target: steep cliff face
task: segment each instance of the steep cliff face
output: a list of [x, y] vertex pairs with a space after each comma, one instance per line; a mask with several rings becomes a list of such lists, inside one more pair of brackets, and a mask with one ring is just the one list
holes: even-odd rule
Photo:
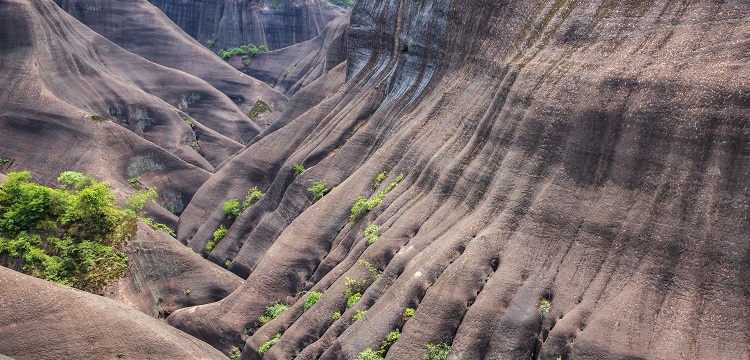
[[212, 49], [230, 48], [252, 43], [256, 45], [266, 45], [271, 49], [278, 49], [311, 39], [319, 35], [328, 22], [345, 12], [345, 11], [322, 0], [252, 0], [248, 1], [224, 0], [217, 1], [213, 0], [150, 0], [150, 2], [159, 8], [186, 32], [203, 44], [208, 45], [208, 40], [212, 41]]
[[[222, 302], [175, 311], [167, 321], [223, 349], [245, 341], [242, 358], [257, 358], [259, 347], [278, 333], [283, 334], [264, 358], [351, 359], [367, 348], [377, 349], [390, 331], [400, 329], [403, 336], [387, 350], [387, 359], [417, 359], [427, 352], [426, 344], [452, 343], [451, 358], [515, 359], [520, 358], [748, 358], [749, 285], [744, 279], [750, 265], [750, 126], [747, 113], [750, 108], [750, 7], [745, 1], [544, 1], [436, 0], [422, 1], [360, 1], [352, 11], [346, 84], [319, 104], [258, 141], [226, 164], [201, 188], [180, 219], [179, 239], [199, 249], [221, 222], [232, 226], [209, 258], [234, 260], [229, 269], [248, 280]], [[253, 185], [267, 193], [230, 224], [221, 211], [223, 200], [244, 196]], [[259, 328], [258, 315], [279, 299], [294, 304], [284, 315]], [[374, 199], [392, 181], [396, 185], [370, 210], [350, 218], [358, 195]], [[318, 180], [336, 188], [315, 203], [307, 189]], [[325, 293], [315, 305], [304, 312], [304, 289]], [[363, 293], [355, 306], [347, 307], [346, 290]], [[372, 224], [379, 226], [375, 242], [362, 233]], [[293, 164], [303, 164], [307, 170], [295, 179]], [[382, 171], [388, 171], [381, 186], [372, 183]], [[407, 308], [417, 309], [413, 316], [404, 316]]]

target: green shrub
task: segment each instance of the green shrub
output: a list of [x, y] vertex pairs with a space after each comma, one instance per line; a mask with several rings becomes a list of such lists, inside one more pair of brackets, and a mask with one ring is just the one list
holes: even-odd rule
[[413, 317], [415, 313], [415, 309], [413, 308], [406, 308], [404, 314], [404, 318], [407, 320], [412, 317]]
[[328, 193], [331, 189], [332, 188], [328, 188], [326, 183], [318, 181], [316, 181], [313, 186], [307, 189], [314, 197], [312, 202], [316, 202], [319, 200]]
[[255, 203], [260, 200], [264, 193], [257, 188], [259, 187], [254, 187], [249, 190], [248, 194], [243, 202], [242, 211], [243, 211], [247, 208]]
[[379, 351], [376, 351], [370, 348], [368, 348], [357, 355], [356, 360], [382, 360], [383, 358], [380, 353]]
[[242, 209], [240, 205], [239, 200], [235, 198], [227, 200], [223, 204], [223, 210], [226, 215], [229, 219], [236, 219], [242, 213]]
[[387, 172], [383, 171], [384, 172], [379, 173], [376, 178], [373, 187], [373, 189], [377, 189], [380, 185], [387, 175]]
[[220, 225], [220, 226], [213, 234], [213, 240], [208, 242], [206, 246], [206, 250], [210, 253], [213, 249], [223, 237], [227, 234], [228, 230], [224, 225]]
[[241, 355], [241, 351], [239, 347], [233, 346], [231, 350], [230, 357], [231, 360], [236, 360]]
[[399, 329], [395, 329], [388, 334], [385, 340], [382, 341], [381, 350], [383, 353], [387, 353], [387, 352], [391, 345], [398, 341], [401, 335], [401, 333]]
[[174, 231], [166, 225], [161, 223], [157, 223], [154, 219], [149, 217], [145, 218], [139, 217], [138, 219], [149, 225], [152, 228], [156, 230], [162, 231], [168, 234], [173, 237], [177, 237]]
[[344, 295], [347, 302], [347, 308], [351, 308], [361, 299], [362, 295], [361, 293], [366, 282], [366, 281], [361, 282], [361, 283], [354, 279], [346, 278], [346, 289]]
[[373, 199], [369, 199], [363, 196], [359, 196], [355, 199], [355, 203], [352, 208], [349, 219], [351, 222], [358, 220], [368, 212], [375, 208], [383, 199], [399, 182], [403, 180], [404, 174], [399, 174], [395, 180], [389, 184], [389, 186], [385, 189], [376, 194], [376, 195]]
[[447, 341], [442, 343], [434, 344], [425, 344], [429, 352], [423, 356], [423, 359], [428, 360], [445, 360], [451, 349], [451, 346], [447, 344]]
[[307, 293], [306, 299], [304, 305], [304, 311], [306, 311], [319, 301], [320, 298], [322, 297], [323, 293], [314, 291], [311, 291]]
[[261, 345], [259, 349], [259, 353], [261, 357], [264, 357], [265, 355], [271, 347], [275, 345], [279, 340], [281, 335], [280, 333], [277, 333], [274, 337], [262, 345]]
[[304, 166], [299, 164], [294, 164], [294, 177], [295, 179], [300, 175], [306, 170]]
[[364, 235], [367, 240], [369, 245], [371, 245], [375, 243], [378, 239], [378, 235], [376, 233], [380, 226], [373, 224], [366, 228]]
[[58, 179], [59, 188], [53, 189], [31, 182], [29, 172], [8, 173], [6, 182], [0, 186], [0, 254], [7, 253], [10, 258], [23, 260], [23, 272], [29, 275], [92, 292], [100, 292], [107, 281], [122, 276], [127, 267], [127, 257], [118, 248], [120, 244], [136, 234], [136, 218], [132, 209], [124, 210], [115, 205], [115, 197], [108, 184], [98, 182], [92, 177], [74, 172], [63, 172]]
[[540, 302], [539, 308], [538, 311], [541, 316], [545, 316], [549, 311], [550, 307], [550, 302], [546, 299], [542, 299]]
[[334, 321], [336, 321], [340, 319], [342, 314], [341, 313], [340, 311], [336, 311], [332, 316], [331, 319]]
[[243, 64], [245, 65], [243, 66], [250, 66], [251, 64], [251, 60], [244, 60]]
[[287, 310], [289, 309], [289, 305], [287, 305], [279, 301], [278, 301], [273, 305], [266, 308], [264, 314], [260, 316], [259, 321], [264, 325], [281, 315]]
[[225, 262], [225, 267], [229, 268], [228, 267], [232, 264], [232, 261], [228, 259]]
[[367, 261], [363, 259], [358, 259], [358, 263], [366, 268], [375, 278], [379, 277], [382, 273], [382, 271], [377, 268]]
[[358, 310], [352, 318], [352, 321], [356, 321], [363, 317], [366, 314], [367, 310]]

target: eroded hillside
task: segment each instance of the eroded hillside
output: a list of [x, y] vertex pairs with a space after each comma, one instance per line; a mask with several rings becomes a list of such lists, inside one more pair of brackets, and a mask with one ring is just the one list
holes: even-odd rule
[[[393, 359], [419, 359], [432, 350], [449, 350], [448, 358], [477, 359], [683, 359], [750, 358], [748, 265], [750, 261], [750, 111], [750, 4], [744, 1], [613, 1], [535, 0], [515, 3], [484, 0], [360, 0], [351, 13], [315, 29], [319, 37], [271, 52], [243, 70], [279, 88], [267, 89], [289, 104], [265, 130], [248, 120], [227, 121], [249, 110], [227, 100], [228, 92], [187, 61], [166, 60], [182, 86], [208, 86], [222, 107], [196, 104], [195, 112], [224, 111], [213, 125], [173, 110], [175, 100], [146, 69], [157, 66], [123, 50], [110, 58], [101, 48], [120, 48], [74, 21], [49, 1], [34, 3], [17, 0], [0, 3], [0, 36], [3, 48], [0, 74], [13, 91], [0, 98], [4, 144], [0, 145], [16, 166], [49, 159], [49, 153], [62, 154], [49, 166], [51, 174], [74, 167], [120, 183], [133, 156], [159, 156], [160, 171], [138, 177], [157, 185], [180, 183], [184, 210], [164, 217], [177, 222], [177, 239], [239, 278], [156, 236], [139, 262], [146, 271], [114, 286], [124, 299], [148, 314], [170, 314], [166, 322], [227, 353], [241, 351], [240, 359], [353, 359], [362, 354]], [[153, 104], [148, 113], [170, 114], [141, 129], [138, 117], [91, 123], [91, 115], [105, 114], [113, 92], [124, 105]], [[184, 115], [217, 133], [213, 158], [182, 143]], [[141, 50], [122, 33], [142, 30], [132, 27], [107, 35], [110, 21], [88, 20], [74, 5], [66, 9], [116, 44], [148, 59], [153, 50]], [[160, 6], [171, 18], [215, 23], [226, 11], [210, 10], [216, 17], [200, 16], [199, 0], [173, 8], [167, 0]], [[169, 299], [166, 308], [149, 307], [152, 296], [132, 290], [141, 285]], [[242, 4], [243, 11], [276, 14], [267, 2]], [[76, 50], [65, 60], [47, 60], [57, 45]], [[58, 145], [70, 138], [85, 139], [86, 150]], [[177, 276], [158, 276], [184, 261], [191, 263]], [[207, 33], [182, 23], [187, 32], [205, 44]], [[95, 86], [123, 81], [128, 92]], [[222, 288], [212, 292], [209, 276], [213, 271]], [[249, 129], [221, 130], [228, 124], [249, 124]], [[190, 286], [199, 290], [196, 302], [182, 288]], [[221, 74], [237, 72], [222, 62]], [[63, 36], [54, 31], [61, 22], [67, 30]], [[173, 25], [165, 34], [181, 34]], [[161, 263], [158, 258], [187, 259]], [[199, 45], [181, 35], [184, 44]], [[209, 53], [202, 62], [218, 60]]]

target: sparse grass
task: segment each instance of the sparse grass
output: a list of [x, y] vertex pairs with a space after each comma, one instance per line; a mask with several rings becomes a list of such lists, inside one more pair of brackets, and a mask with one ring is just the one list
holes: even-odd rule
[[321, 199], [329, 192], [330, 192], [331, 188], [329, 188], [325, 182], [316, 181], [313, 186], [307, 189], [313, 196], [313, 202], [316, 202]]
[[92, 121], [97, 122], [103, 122], [108, 120], [107, 118], [97, 115], [93, 115], [90, 117]]
[[273, 112], [272, 108], [267, 103], [260, 99], [258, 99], [253, 107], [247, 114], [248, 118], [253, 119], [265, 113], [266, 112]]
[[264, 325], [281, 315], [287, 310], [289, 309], [289, 305], [285, 304], [278, 300], [273, 306], [266, 307], [264, 314], [259, 317], [259, 321]]
[[261, 357], [264, 357], [271, 347], [275, 345], [279, 340], [281, 335], [280, 333], [277, 333], [274, 337], [262, 345], [261, 345], [259, 349], [259, 353]]
[[303, 311], [307, 311], [308, 310], [319, 301], [320, 298], [322, 297], [323, 293], [314, 291], [311, 291], [307, 293]]

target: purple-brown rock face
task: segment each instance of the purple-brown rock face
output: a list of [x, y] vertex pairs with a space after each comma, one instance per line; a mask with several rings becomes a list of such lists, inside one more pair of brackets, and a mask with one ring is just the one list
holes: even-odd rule
[[[403, 335], [384, 355], [391, 359], [420, 359], [427, 351], [426, 344], [452, 343], [450, 358], [475, 359], [601, 359], [748, 358], [750, 270], [750, 61], [750, 5], [745, 1], [497, 1], [491, 0], [359, 1], [352, 13], [345, 84], [314, 107], [258, 141], [224, 165], [199, 190], [180, 218], [179, 239], [201, 249], [220, 224], [230, 225], [228, 233], [208, 257], [214, 262], [233, 261], [229, 269], [248, 280], [222, 302], [172, 312], [168, 322], [222, 349], [246, 341], [242, 358], [256, 358], [261, 345], [281, 333], [264, 358], [352, 359], [367, 348], [378, 349], [388, 333], [399, 328]], [[253, 185], [266, 192], [263, 198], [230, 223], [222, 213], [222, 201], [243, 197]], [[349, 218], [357, 196], [375, 199], [401, 173], [405, 178], [359, 217]], [[283, 315], [258, 329], [258, 316], [279, 299], [294, 305]], [[308, 188], [318, 180], [336, 188], [315, 203]], [[323, 292], [322, 298], [305, 312], [303, 290]], [[362, 299], [347, 309], [345, 290], [362, 291]], [[374, 241], [362, 233], [372, 224], [379, 226]], [[294, 96], [311, 96], [320, 79]], [[293, 164], [303, 164], [307, 170], [295, 179]], [[381, 185], [373, 185], [380, 172], [388, 172]], [[407, 308], [417, 309], [413, 317], [404, 316]], [[354, 314], [368, 310], [355, 322]]]
[[322, 0], [150, 0], [150, 2], [159, 8], [186, 32], [203, 44], [208, 45], [208, 40], [212, 42], [212, 49], [230, 48], [252, 43], [256, 45], [266, 45], [271, 49], [278, 49], [311, 39], [320, 34], [328, 22], [345, 11]]

